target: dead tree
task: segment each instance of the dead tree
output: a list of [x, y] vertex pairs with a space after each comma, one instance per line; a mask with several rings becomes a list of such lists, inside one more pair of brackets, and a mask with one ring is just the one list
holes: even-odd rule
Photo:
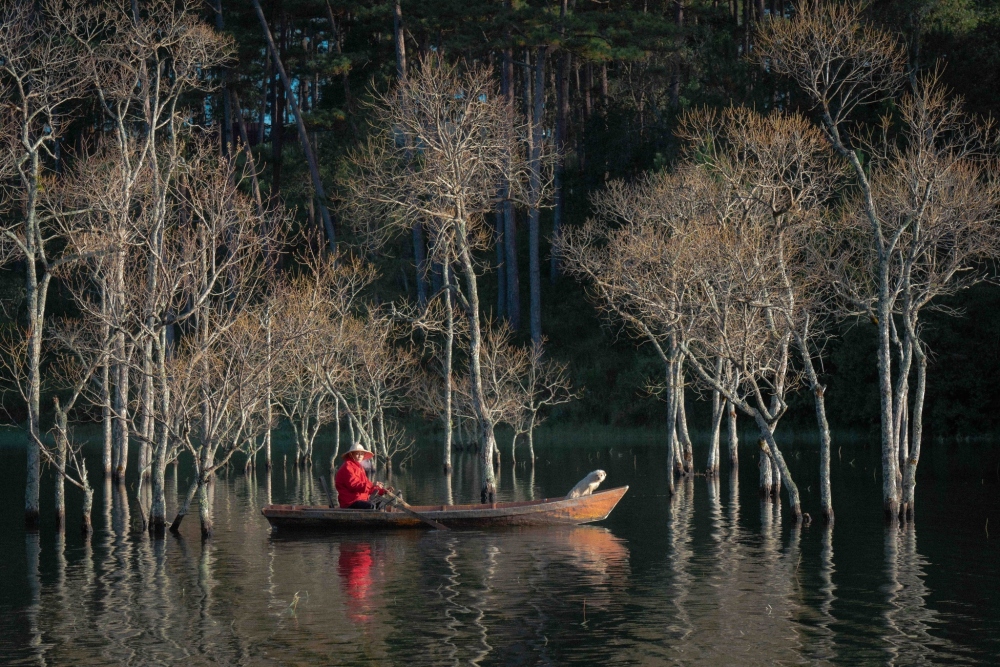
[[83, 81], [79, 75], [80, 55], [57, 29], [58, 7], [56, 3], [14, 3], [6, 5], [0, 16], [0, 94], [4, 100], [5, 116], [0, 136], [3, 146], [0, 175], [9, 185], [0, 192], [0, 208], [6, 221], [0, 228], [0, 262], [23, 259], [25, 266], [25, 300], [28, 314], [27, 341], [27, 479], [25, 493], [25, 525], [30, 530], [37, 530], [39, 519], [39, 495], [41, 452], [39, 418], [40, 411], [42, 338], [46, 319], [48, 290], [57, 257], [53, 257], [55, 239], [46, 230], [46, 221], [40, 210], [41, 196], [54, 177], [48, 165], [69, 122], [67, 105], [83, 93]]
[[[485, 400], [480, 358], [483, 341], [477, 268], [473, 256], [474, 249], [487, 247], [493, 237], [486, 219], [494, 213], [499, 183], [508, 182], [510, 199], [522, 201], [527, 162], [523, 154], [523, 130], [511, 105], [499, 95], [488, 69], [471, 68], [465, 73], [433, 56], [420, 62], [416, 71], [392, 90], [379, 97], [375, 111], [380, 131], [352, 158], [357, 172], [347, 184], [359, 223], [373, 240], [384, 240], [390, 231], [420, 222], [435, 241], [433, 259], [439, 264], [444, 257], [452, 257], [465, 289], [455, 294], [469, 321], [469, 353], [472, 402], [482, 446], [482, 501], [495, 500], [496, 486], [491, 461], [495, 447], [494, 422]], [[409, 159], [407, 145], [418, 152], [417, 165]]]
[[527, 363], [523, 373], [515, 378], [515, 438], [512, 444], [511, 458], [515, 460], [514, 446], [518, 433], [526, 435], [531, 463], [535, 464], [535, 453], [533, 436], [534, 430], [545, 418], [543, 410], [569, 402], [577, 397], [577, 392], [573, 392], [567, 365], [544, 357], [541, 344], [534, 344], [528, 353]]
[[[957, 100], [950, 99], [934, 73], [922, 81], [912, 78], [910, 95], [903, 97], [898, 125], [887, 120], [880, 132], [870, 136], [864, 130], [851, 134], [852, 113], [860, 106], [895, 96], [904, 82], [904, 50], [891, 35], [863, 24], [860, 5], [813, 2], [801, 5], [791, 20], [766, 22], [758, 36], [757, 58], [776, 73], [790, 77], [807, 95], [816, 110], [820, 126], [832, 152], [841, 160], [851, 175], [851, 211], [843, 217], [854, 233], [838, 258], [841, 279], [835, 283], [845, 298], [846, 311], [868, 316], [876, 325], [882, 443], [883, 509], [888, 520], [911, 513], [912, 487], [905, 501], [904, 469], [915, 470], [918, 461], [924, 381], [921, 370], [925, 353], [919, 334], [919, 312], [938, 296], [980, 279], [979, 262], [997, 256], [993, 233], [996, 195], [996, 171], [988, 155], [990, 128], [962, 114]], [[915, 359], [918, 379], [911, 408], [909, 375]], [[861, 164], [859, 148], [871, 157], [867, 164]], [[947, 228], [940, 237], [932, 231]]]

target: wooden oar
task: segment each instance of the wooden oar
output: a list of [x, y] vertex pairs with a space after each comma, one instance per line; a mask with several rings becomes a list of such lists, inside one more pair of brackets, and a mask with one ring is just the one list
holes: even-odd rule
[[386, 490], [385, 494], [394, 500], [403, 511], [428, 524], [438, 530], [449, 530], [448, 527], [438, 522], [415, 511], [399, 496]]
[[328, 485], [322, 474], [317, 477], [319, 481], [321, 487], [327, 497], [329, 504], [329, 508], [335, 508], [335, 504], [330, 490]]

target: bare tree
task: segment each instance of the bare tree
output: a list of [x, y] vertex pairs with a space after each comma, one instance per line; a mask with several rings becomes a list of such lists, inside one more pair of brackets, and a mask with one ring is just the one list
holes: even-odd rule
[[821, 352], [828, 335], [823, 323], [830, 312], [833, 292], [819, 258], [830, 243], [825, 213], [844, 176], [843, 169], [829, 153], [820, 131], [800, 116], [774, 113], [766, 117], [739, 107], [719, 114], [699, 113], [688, 115], [679, 134], [688, 141], [690, 154], [715, 178], [723, 180], [742, 204], [742, 224], [762, 225], [765, 233], [758, 237], [768, 246], [756, 250], [775, 266], [774, 284], [765, 286], [758, 305], [783, 321], [799, 352], [805, 377], [814, 398], [820, 439], [821, 468], [820, 473], [821, 504], [826, 521], [833, 518], [829, 476], [830, 432], [826, 417], [823, 386], [819, 379], [814, 358]]
[[82, 93], [82, 81], [78, 74], [79, 55], [54, 27], [57, 8], [54, 3], [37, 4], [13, 3], [7, 5], [0, 16], [0, 93], [3, 97], [2, 157], [0, 161], [0, 175], [7, 184], [0, 194], [0, 206], [6, 221], [2, 227], [2, 262], [21, 259], [25, 262], [25, 298], [28, 314], [27, 335], [27, 387], [26, 398], [28, 415], [27, 476], [25, 495], [25, 524], [29, 530], [36, 530], [39, 522], [40, 440], [39, 415], [40, 411], [42, 335], [45, 324], [48, 290], [55, 264], [67, 260], [52, 256], [59, 246], [47, 230], [45, 216], [40, 213], [40, 196], [54, 177], [49, 167], [68, 123], [68, 105]]
[[[451, 256], [464, 283], [464, 291], [455, 290], [460, 307], [466, 311], [469, 324], [470, 393], [482, 447], [482, 501], [495, 500], [496, 488], [491, 461], [495, 447], [494, 420], [485, 398], [480, 354], [483, 342], [477, 269], [473, 250], [486, 247], [492, 238], [486, 217], [493, 214], [501, 181], [510, 184], [505, 196], [522, 201], [527, 162], [523, 154], [524, 126], [517, 121], [512, 105], [497, 92], [489, 70], [471, 66], [465, 73], [433, 56], [420, 62], [415, 72], [391, 91], [380, 96], [375, 110], [379, 131], [353, 159], [358, 172], [347, 184], [358, 220], [373, 239], [385, 238], [391, 230], [420, 222], [435, 241], [431, 257], [438, 262]], [[416, 151], [416, 162], [407, 158], [408, 145]]]
[[[484, 331], [483, 345], [480, 349], [480, 366], [482, 372], [483, 401], [493, 424], [508, 423], [515, 427], [514, 439], [518, 436], [520, 387], [519, 379], [528, 372], [529, 356], [527, 350], [511, 344], [512, 331], [508, 326], [487, 322]], [[456, 382], [458, 413], [472, 419], [476, 419], [470, 375], [462, 375]], [[497, 446], [489, 465], [499, 462], [500, 454]]]
[[466, 337], [466, 327], [462, 326], [465, 320], [455, 316], [455, 300], [452, 287], [453, 272], [449, 265], [443, 273], [443, 287], [439, 294], [434, 296], [423, 311], [404, 317], [420, 335], [422, 351], [421, 356], [429, 357], [429, 365], [434, 369], [415, 374], [409, 393], [410, 401], [425, 414], [441, 420], [444, 431], [442, 458], [445, 475], [452, 472], [452, 452], [454, 417], [454, 352], [456, 337]]
[[755, 420], [769, 455], [784, 481], [795, 516], [801, 515], [798, 493], [774, 437], [774, 429], [787, 407], [785, 394], [795, 383], [789, 365], [791, 335], [786, 324], [771, 311], [770, 296], [777, 282], [771, 231], [758, 214], [762, 208], [748, 201], [723, 180], [711, 177], [707, 169], [695, 165], [683, 165], [676, 173], [651, 176], [636, 185], [612, 185], [597, 203], [599, 221], [573, 232], [567, 231], [559, 245], [569, 271], [586, 276], [603, 306], [654, 345], [665, 366], [668, 413], [668, 459], [673, 466], [678, 451], [678, 414], [682, 388], [681, 359], [699, 381]]
[[[996, 169], [988, 155], [992, 129], [961, 114], [958, 100], [949, 100], [936, 75], [910, 82], [914, 90], [902, 100], [899, 123], [887, 119], [875, 137], [850, 133], [851, 114], [860, 106], [894, 96], [903, 82], [904, 52], [891, 35], [864, 25], [859, 4], [803, 3], [791, 20], [766, 22], [758, 35], [757, 57], [764, 66], [793, 79], [815, 105], [821, 129], [833, 153], [845, 162], [852, 177], [851, 208], [845, 219], [849, 233], [842, 235], [836, 262], [840, 279], [835, 281], [850, 311], [868, 315], [877, 326], [884, 511], [889, 520], [912, 513], [913, 473], [919, 460], [926, 356], [920, 337], [919, 312], [939, 296], [981, 279], [980, 262], [995, 256]], [[909, 376], [916, 360], [917, 385], [911, 410]], [[862, 164], [858, 148], [870, 155], [869, 164]], [[911, 470], [905, 484], [902, 468]]]
[[325, 355], [324, 347], [329, 342], [324, 333], [329, 322], [328, 311], [318, 284], [308, 278], [295, 282], [286, 289], [282, 289], [274, 300], [274, 308], [271, 314], [276, 324], [277, 335], [281, 337], [283, 332], [297, 336], [297, 343], [286, 348], [283, 354], [275, 357], [270, 369], [274, 382], [274, 402], [291, 425], [296, 443], [295, 465], [311, 466], [313, 445], [319, 430], [335, 417], [335, 403], [322, 381], [322, 374], [313, 367], [316, 361]]
[[514, 447], [518, 433], [526, 435], [531, 463], [535, 463], [535, 454], [533, 436], [534, 430], [545, 418], [544, 410], [553, 406], [567, 403], [576, 398], [578, 393], [572, 390], [567, 364], [544, 358], [542, 344], [533, 344], [527, 356], [527, 363], [524, 370], [515, 380], [514, 428], [515, 432], [511, 453], [512, 461], [515, 460]]

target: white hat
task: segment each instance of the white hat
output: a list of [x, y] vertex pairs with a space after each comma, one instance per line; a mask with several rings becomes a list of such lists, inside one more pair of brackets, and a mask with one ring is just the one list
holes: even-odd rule
[[346, 459], [348, 455], [352, 454], [356, 452], [360, 452], [365, 453], [364, 460], [369, 460], [375, 457], [373, 453], [365, 449], [361, 443], [357, 442], [358, 443], [353, 444], [350, 449], [341, 456]]

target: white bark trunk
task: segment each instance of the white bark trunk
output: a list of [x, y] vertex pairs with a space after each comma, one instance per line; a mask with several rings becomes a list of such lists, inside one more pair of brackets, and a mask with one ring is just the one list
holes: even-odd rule
[[737, 411], [735, 405], [731, 402], [727, 400], [725, 410], [727, 414], [727, 429], [729, 457], [733, 474], [736, 474], [738, 470], [739, 460], [738, 448], [739, 440], [737, 416]]

